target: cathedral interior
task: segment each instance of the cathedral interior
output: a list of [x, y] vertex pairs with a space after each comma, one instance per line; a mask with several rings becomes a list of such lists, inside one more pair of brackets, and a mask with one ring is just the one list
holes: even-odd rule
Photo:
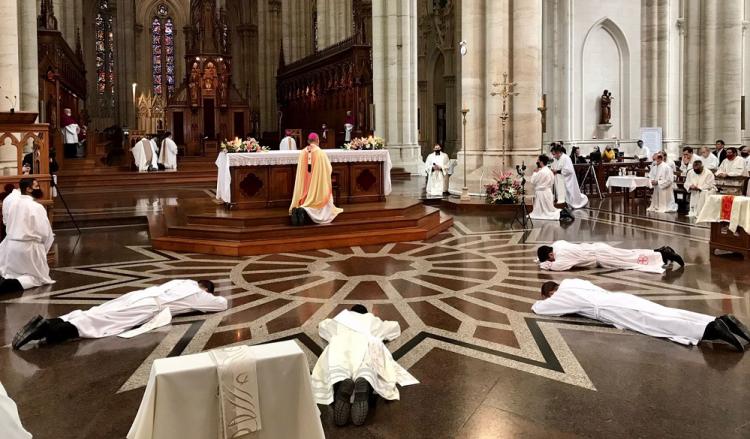
[[[262, 411], [264, 392], [284, 396], [283, 390], [264, 387], [263, 374], [273, 375], [285, 388], [295, 377], [256, 365], [263, 426], [238, 438], [750, 438], [750, 361], [726, 343], [679, 343], [605, 319], [603, 310], [542, 315], [533, 309], [546, 283], [582, 279], [601, 288], [713, 318], [726, 315], [750, 322], [750, 237], [742, 225], [750, 225], [750, 163], [745, 96], [750, 85], [750, 0], [0, 0], [0, 183], [5, 186], [0, 257], [0, 438], [187, 438], [218, 418], [220, 383], [210, 395], [211, 409], [179, 402], [172, 408], [201, 418], [172, 420], [170, 430], [135, 431], [149, 396], [155, 394], [157, 367], [221, 349], [289, 343], [303, 360], [303, 386], [283, 410]], [[370, 395], [365, 425], [339, 425], [337, 404], [306, 401], [307, 379], [333, 343], [320, 328], [357, 304], [400, 329], [398, 338], [377, 340], [386, 356], [419, 382], [398, 387], [397, 398]], [[16, 350], [13, 339], [34, 316], [55, 317], [90, 309], [177, 279], [210, 280], [227, 309], [174, 315], [170, 323], [134, 337], [84, 337], [56, 345], [36, 341]], [[45, 253], [52, 283], [4, 293], [2, 282], [11, 277], [8, 243], [25, 241], [12, 235], [13, 210], [5, 199], [27, 177], [36, 180], [54, 239]], [[656, 273], [595, 262], [564, 271], [542, 269], [538, 248], [562, 241], [662, 252], [665, 245], [685, 259]], [[294, 227], [290, 202], [304, 201], [312, 177], [311, 138], [330, 159], [325, 198], [344, 210], [333, 222]], [[737, 174], [716, 173], [716, 220], [693, 211], [698, 195], [688, 176], [702, 147], [721, 161], [730, 149], [742, 161]], [[534, 220], [541, 184], [533, 183], [541, 155], [550, 156], [554, 221]], [[571, 178], [588, 204], [575, 207], [563, 178]], [[666, 184], [675, 209], [653, 208]], [[298, 435], [274, 435], [276, 426], [304, 424]], [[574, 172], [566, 176], [553, 147], [561, 146]], [[672, 163], [667, 184], [650, 172]], [[173, 168], [163, 160], [168, 142], [175, 144]], [[513, 193], [509, 204], [492, 197], [504, 189]], [[258, 149], [231, 151], [232, 139]], [[306, 184], [302, 200], [293, 199], [299, 180]], [[311, 422], [299, 414], [306, 403], [314, 413]], [[291, 139], [301, 151], [278, 151]], [[77, 141], [69, 141], [69, 126], [77, 126]], [[445, 157], [444, 166], [434, 158], [436, 145]]]

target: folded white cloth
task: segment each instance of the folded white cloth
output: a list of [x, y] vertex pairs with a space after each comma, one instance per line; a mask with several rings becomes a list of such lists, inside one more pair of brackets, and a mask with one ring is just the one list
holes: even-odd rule
[[260, 405], [258, 387], [256, 358], [252, 353], [249, 346], [244, 345], [239, 346], [216, 349], [209, 352], [216, 365], [219, 385], [220, 439], [242, 439], [261, 429]]

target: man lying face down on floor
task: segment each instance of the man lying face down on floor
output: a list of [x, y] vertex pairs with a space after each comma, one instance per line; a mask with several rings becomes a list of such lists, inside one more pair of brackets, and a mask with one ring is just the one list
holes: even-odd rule
[[684, 267], [684, 260], [670, 247], [662, 247], [656, 250], [644, 249], [625, 249], [617, 248], [601, 242], [576, 244], [562, 240], [554, 242], [551, 246], [542, 246], [537, 249], [537, 256], [540, 268], [544, 270], [557, 271], [565, 271], [575, 267], [599, 267], [632, 270], [659, 274], [665, 272], [663, 267], [674, 261]]
[[[342, 311], [332, 319], [326, 319], [319, 323], [319, 335], [329, 343], [319, 358], [312, 372], [312, 387], [316, 403], [326, 405], [334, 403], [334, 420], [337, 426], [347, 425], [350, 417], [354, 425], [362, 425], [365, 421], [368, 413], [370, 396], [373, 391], [387, 400], [399, 400], [399, 392], [395, 385], [407, 386], [419, 382], [397, 363], [382, 340], [392, 341], [400, 335], [399, 322], [382, 320], [367, 311], [364, 305], [358, 304], [347, 310]], [[334, 397], [334, 384], [337, 388]]]
[[743, 340], [746, 345], [750, 340], [750, 334], [745, 326], [731, 314], [718, 317], [663, 306], [631, 294], [607, 291], [587, 281], [578, 279], [566, 279], [559, 284], [549, 281], [542, 285], [541, 294], [543, 298], [532, 306], [532, 311], [537, 314], [549, 316], [560, 316], [568, 314], [576, 314], [612, 325], [619, 329], [627, 329], [647, 335], [663, 338], [685, 345], [696, 345], [700, 342], [722, 341], [731, 344], [737, 351], [744, 352]]
[[128, 293], [112, 300], [84, 311], [76, 310], [58, 318], [46, 319], [41, 316], [33, 317], [14, 337], [12, 345], [16, 350], [33, 340], [44, 340], [50, 344], [58, 343], [75, 338], [99, 338], [118, 335], [136, 326], [143, 325], [140, 329], [132, 331], [129, 335], [133, 336], [167, 324], [171, 321], [171, 316], [197, 311], [204, 312], [219, 312], [227, 309], [227, 299], [214, 295], [214, 284], [207, 280], [196, 281], [190, 280], [173, 280], [162, 285], [149, 287], [145, 289]]

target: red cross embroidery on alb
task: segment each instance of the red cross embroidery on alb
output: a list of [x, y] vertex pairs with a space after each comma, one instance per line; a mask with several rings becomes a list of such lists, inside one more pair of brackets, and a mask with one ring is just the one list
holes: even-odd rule
[[643, 255], [640, 255], [637, 260], [638, 264], [643, 265], [648, 265], [649, 261], [647, 256]]

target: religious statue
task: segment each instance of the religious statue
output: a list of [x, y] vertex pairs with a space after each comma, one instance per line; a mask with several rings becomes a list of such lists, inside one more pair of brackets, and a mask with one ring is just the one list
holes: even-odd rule
[[609, 91], [605, 89], [600, 99], [600, 124], [610, 124], [611, 116], [611, 104], [614, 99]]
[[190, 96], [192, 105], [198, 105], [199, 101], [200, 75], [200, 71], [199, 67], [197, 63], [193, 63], [191, 73], [189, 86], [190, 90]]

